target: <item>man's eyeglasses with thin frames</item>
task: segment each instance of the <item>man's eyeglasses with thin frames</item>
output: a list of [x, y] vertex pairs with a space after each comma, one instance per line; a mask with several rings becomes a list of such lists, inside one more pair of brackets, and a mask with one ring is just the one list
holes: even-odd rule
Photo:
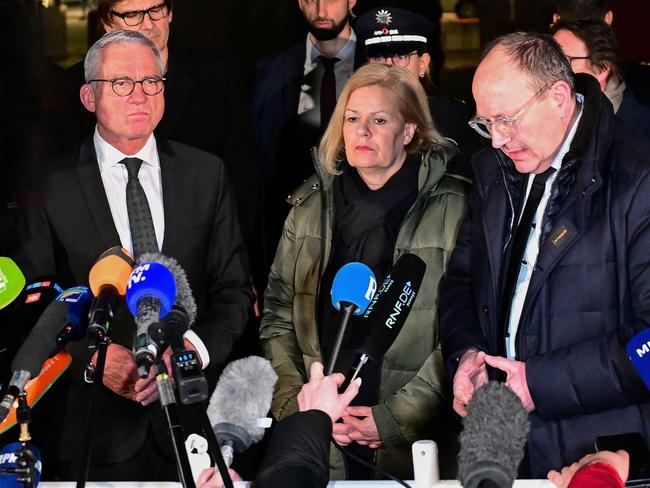
[[476, 115], [467, 123], [482, 136], [489, 139], [492, 137], [492, 131], [496, 128], [500, 133], [505, 134], [511, 137], [517, 133], [518, 127], [518, 123], [528, 108], [532, 106], [551, 85], [546, 85], [530, 98], [524, 104], [516, 113], [511, 116], [505, 116], [492, 120], [486, 119]]
[[120, 77], [122, 78], [110, 79], [92, 79], [88, 81], [88, 83], [97, 82], [110, 83], [115, 94], [121, 97], [125, 97], [131, 95], [135, 88], [136, 84], [141, 84], [144, 95], [153, 96], [159, 94], [164, 88], [165, 78], [155, 77], [150, 77], [139, 80], [134, 80], [128, 77]]

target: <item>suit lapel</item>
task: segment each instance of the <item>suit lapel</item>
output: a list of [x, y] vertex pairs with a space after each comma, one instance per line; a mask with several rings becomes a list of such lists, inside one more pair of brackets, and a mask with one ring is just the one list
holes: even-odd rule
[[81, 189], [83, 196], [86, 201], [91, 217], [97, 229], [99, 238], [101, 239], [106, 249], [111, 247], [120, 242], [119, 235], [114, 224], [112, 216], [101, 177], [92, 138], [88, 138], [81, 144], [79, 158], [76, 164], [76, 170], [79, 180]]
[[174, 255], [181, 229], [181, 225], [183, 216], [182, 205], [182, 197], [184, 177], [183, 176], [182, 166], [169, 142], [163, 139], [158, 139], [157, 144], [161, 168], [162, 191], [163, 197], [163, 204], [165, 220], [165, 227], [162, 250], [162, 253], [166, 255]]

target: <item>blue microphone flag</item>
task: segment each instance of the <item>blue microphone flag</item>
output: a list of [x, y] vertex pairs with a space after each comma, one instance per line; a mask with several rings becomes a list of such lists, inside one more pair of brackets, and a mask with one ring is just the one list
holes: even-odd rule
[[346, 302], [355, 305], [356, 309], [354, 315], [362, 315], [365, 311], [373, 298], [377, 288], [377, 283], [374, 274], [370, 268], [363, 263], [355, 262], [351, 262], [340, 268], [334, 278], [331, 291], [332, 304], [337, 310], [341, 310], [341, 302]]
[[176, 295], [176, 285], [174, 277], [170, 270], [162, 264], [154, 262], [148, 262], [139, 265], [132, 271], [127, 285], [126, 296], [126, 301], [130, 311], [134, 316], [138, 316], [138, 303], [140, 299], [146, 296], [152, 296], [157, 298], [160, 302], [160, 316], [161, 318], [167, 315], [171, 309], [174, 303]]
[[650, 389], [650, 328], [646, 328], [637, 333], [627, 344], [626, 348], [629, 358], [633, 364], [637, 372], [644, 382], [647, 388]]

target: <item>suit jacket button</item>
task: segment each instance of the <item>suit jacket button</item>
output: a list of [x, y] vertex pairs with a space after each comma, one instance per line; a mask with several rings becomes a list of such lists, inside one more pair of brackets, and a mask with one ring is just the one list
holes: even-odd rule
[[484, 313], [488, 313], [488, 307], [486, 305], [482, 305], [481, 308], [481, 312]]

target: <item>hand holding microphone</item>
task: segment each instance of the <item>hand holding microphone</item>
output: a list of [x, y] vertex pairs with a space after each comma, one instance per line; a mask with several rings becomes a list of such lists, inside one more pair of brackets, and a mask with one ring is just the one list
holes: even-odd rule
[[313, 409], [322, 411], [328, 414], [334, 423], [343, 416], [346, 408], [357, 394], [361, 383], [361, 377], [350, 383], [350, 384], [342, 394], [339, 394], [338, 389], [344, 381], [344, 376], [338, 372], [328, 376], [324, 376], [323, 371], [323, 364], [316, 362], [310, 366], [310, 372], [309, 381], [304, 384], [297, 398], [300, 412]]

